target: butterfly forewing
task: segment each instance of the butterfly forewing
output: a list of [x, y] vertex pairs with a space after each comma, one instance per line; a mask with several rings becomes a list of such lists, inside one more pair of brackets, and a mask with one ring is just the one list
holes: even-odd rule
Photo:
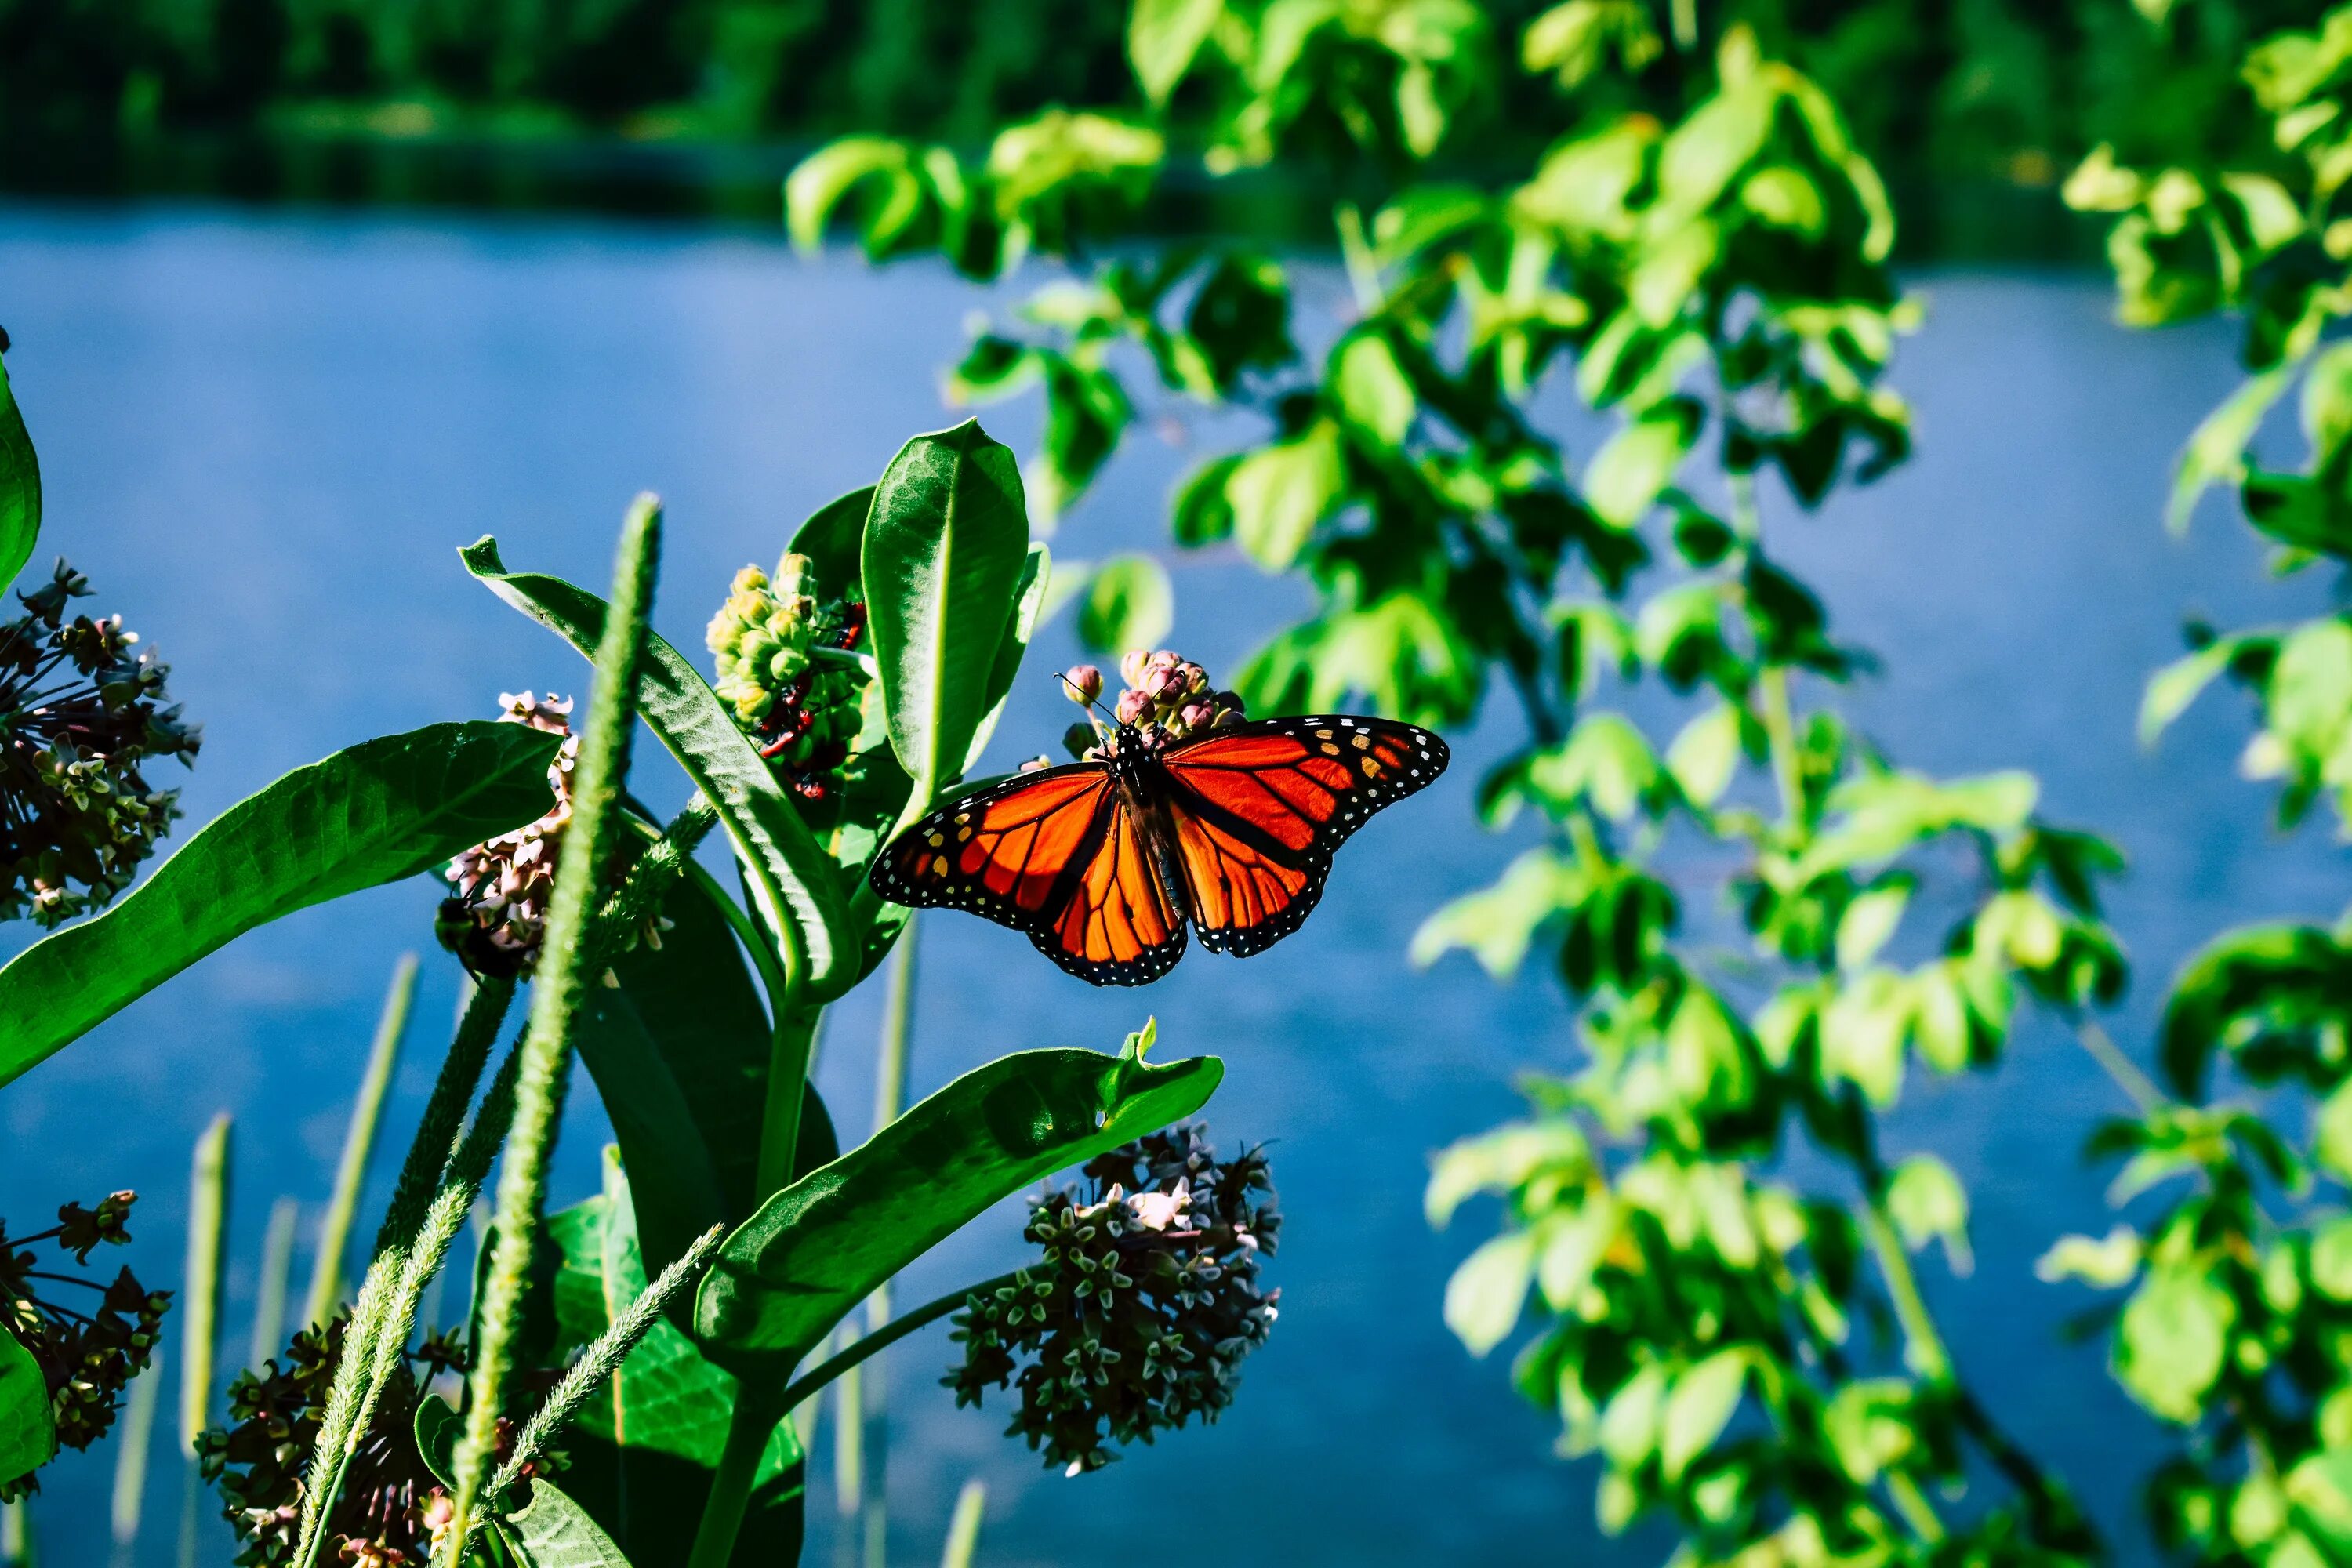
[[1320, 898], [1335, 848], [1381, 808], [1420, 790], [1444, 771], [1449, 752], [1440, 737], [1413, 726], [1367, 717], [1314, 716], [1249, 722], [1172, 747], [1160, 758], [1171, 787], [1169, 816], [1176, 852], [1202, 943], [1214, 951], [1244, 956], [1263, 950], [1297, 929]]
[[1084, 763], [1022, 774], [932, 813], [895, 839], [871, 872], [876, 890], [898, 904], [962, 909], [1024, 932], [1063, 969], [1096, 984], [1139, 984], [1160, 977], [1180, 958], [1186, 938], [1181, 920], [1161, 885], [1148, 841], [1105, 765]]

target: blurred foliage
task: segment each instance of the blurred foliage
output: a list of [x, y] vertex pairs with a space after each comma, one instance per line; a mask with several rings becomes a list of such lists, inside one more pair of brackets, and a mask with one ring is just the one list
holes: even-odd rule
[[[1270, 99], [1263, 124], [1230, 124], [1170, 65], [1151, 65], [1130, 83], [1121, 8], [1062, 0], [996, 0], [984, 7], [922, 0], [0, 0], [0, 121], [64, 137], [118, 128], [265, 123], [401, 136], [452, 127], [529, 135], [609, 126], [648, 136], [732, 137], [875, 130], [968, 145], [1057, 104], [1172, 100], [1173, 119], [1185, 141], [1228, 124], [1244, 138], [1306, 131]], [[1852, 128], [1901, 182], [1960, 175], [2044, 185], [2093, 145], [2112, 142], [2137, 158], [2249, 145], [2260, 130], [2232, 68], [2246, 41], [2305, 16], [2297, 0], [2241, 0], [2189, 6], [2153, 29], [2118, 0], [1679, 0], [1712, 34], [1739, 23], [1839, 101]], [[1531, 151], [1524, 128], [1547, 122], [1549, 93], [1563, 84], [1606, 97], [1622, 60], [1660, 35], [1630, 0], [1546, 8], [1538, 0], [1497, 0], [1482, 7], [1493, 37], [1526, 40], [1531, 73], [1486, 74], [1477, 94], [1456, 97], [1479, 133], [1447, 149], [1449, 160], [1493, 163]], [[1441, 10], [1285, 3], [1234, 7], [1304, 40], [1309, 14], [1327, 10], [1403, 47], [1454, 36]], [[1433, 103], [1458, 92], [1472, 57], [1416, 59], [1402, 77]], [[1188, 37], [1203, 10], [1169, 6], [1152, 48]], [[1642, 62], [1673, 73], [1688, 51], [1668, 51]]]
[[[2293, 1568], [2345, 1561], [2352, 1542], [2352, 1236], [2339, 1196], [2352, 1175], [2352, 921], [2252, 926], [2222, 934], [2192, 957], [2172, 983], [2157, 1043], [2165, 1087], [2144, 1086], [2138, 1115], [2102, 1130], [2092, 1152], [2124, 1161], [2113, 1192], [2135, 1215], [2103, 1238], [2066, 1237], [2043, 1258], [2042, 1274], [2128, 1293], [2108, 1310], [2116, 1372], [2144, 1407], [2181, 1429], [2180, 1449], [2156, 1475], [2147, 1502], [2158, 1540], [2197, 1562]], [[2152, 162], [2101, 145], [2068, 182], [2070, 202], [2116, 217], [2108, 239], [2125, 321], [2148, 327], [2221, 314], [2240, 321], [2246, 381], [2189, 438], [2177, 475], [2170, 521], [2183, 529], [2207, 490], [2226, 486], [2282, 575], [2327, 569], [2341, 604], [2344, 563], [2352, 558], [2352, 361], [2338, 324], [2352, 310], [2352, 5], [2264, 38], [2245, 53], [2242, 77], [2265, 118], [2265, 141], [2232, 154]], [[2278, 784], [2280, 824], [2291, 827], [2323, 802], [2352, 824], [2352, 620], [2339, 613], [2228, 634], [2198, 623], [2187, 628], [2191, 653], [2149, 682], [2141, 720], [2150, 742], [2215, 680], [2225, 676], [2253, 697], [2255, 726], [2241, 771]], [[2295, 395], [2301, 442], [2288, 444], [2270, 411]], [[2279, 445], [2301, 445], [2300, 464], [2281, 464]]]
[[[1807, 509], [1905, 460], [1909, 416], [1883, 374], [1916, 312], [1889, 270], [1896, 224], [1881, 178], [1835, 99], [1756, 26], [1636, 0], [1569, 0], [1527, 23], [1457, 0], [1363, 4], [1141, 0], [1128, 41], [1150, 112], [1065, 111], [1008, 126], [983, 154], [865, 134], [815, 153], [788, 183], [788, 219], [804, 246], [845, 216], [876, 258], [937, 252], [982, 279], [1040, 254], [1061, 263], [1009, 321], [980, 331], [949, 386], [971, 402], [1042, 392], [1047, 410], [1030, 493], [1069, 509], [1139, 421], [1207, 405], [1255, 415], [1255, 440], [1198, 464], [1170, 500], [1179, 545], [1226, 549], [1313, 586], [1314, 613], [1272, 637], [1239, 678], [1253, 711], [1324, 710], [1359, 700], [1423, 724], [1465, 724], [1492, 689], [1516, 706], [1524, 737], [1476, 792], [1490, 825], [1541, 830], [1496, 882], [1436, 911], [1414, 943], [1422, 963], [1460, 949], [1502, 977], [1540, 952], [1569, 994], [1582, 1067], [1528, 1083], [1532, 1115], [1442, 1155], [1428, 1196], [1434, 1222], [1482, 1193], [1502, 1198], [1502, 1229], [1469, 1255], [1445, 1293], [1446, 1320], [1475, 1354], [1518, 1338], [1517, 1383], [1562, 1420], [1565, 1454], [1598, 1457], [1598, 1516], [1612, 1531], [1659, 1518], [1683, 1533], [1682, 1563], [2058, 1563], [2099, 1549], [2075, 1504], [1970, 1394], [1927, 1305], [1916, 1254], [1969, 1268], [1967, 1190], [1933, 1154], [1885, 1150], [1878, 1125], [1913, 1068], [1951, 1074], [1995, 1065], [2029, 1004], [2069, 1018], [2116, 998], [2126, 973], [2095, 890], [2121, 859], [2104, 841], [2044, 821], [2027, 774], [1937, 780], [1905, 770], [1813, 698], [1869, 667], [1774, 546]], [[1275, 163], [1327, 169], [1348, 301], [1331, 326], [1302, 327], [1297, 295], [1332, 282], [1230, 240], [1147, 248], [1108, 243], [1163, 174], [1188, 105], [1212, 174]], [[1538, 84], [1549, 142], [1509, 180], [1474, 182], [1446, 158], [1517, 80]], [[1612, 433], [1579, 465], [1531, 412], [1555, 383], [1606, 418]], [[1826, 1157], [1799, 1186], [1777, 1160], [1798, 1139]], [[1657, 737], [1613, 705], [1679, 711]]]

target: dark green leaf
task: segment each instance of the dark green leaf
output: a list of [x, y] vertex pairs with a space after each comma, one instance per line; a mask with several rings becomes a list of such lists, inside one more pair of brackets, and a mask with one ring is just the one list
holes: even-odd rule
[[[648, 633], [639, 695], [639, 712], [718, 811], [752, 887], [757, 910], [772, 932], [790, 921], [805, 964], [804, 981], [811, 998], [829, 999], [853, 981], [856, 967], [834, 867], [765, 762], [689, 661], [661, 637]], [[468, 570], [508, 603], [563, 637], [592, 659], [606, 616], [604, 600], [558, 577], [504, 570], [494, 538], [487, 536], [460, 553]]]
[[2161, 1057], [2167, 1076], [2178, 1092], [2190, 1100], [2201, 1099], [2205, 1074], [2213, 1052], [2225, 1047], [2239, 1052], [2257, 1052], [2308, 1030], [2331, 1026], [2339, 1032], [2352, 1008], [2352, 957], [2328, 931], [2315, 927], [2280, 925], [2243, 929], [2225, 934], [2194, 955], [2175, 983], [2160, 1027]]
[[[493, 1526], [524, 1568], [633, 1568], [630, 1560], [583, 1510], [548, 1479], [533, 1481], [530, 1500], [519, 1511], [497, 1520]], [[688, 1532], [675, 1522], [671, 1533], [682, 1540]]]
[[975, 736], [1000, 696], [996, 654], [1014, 616], [1030, 546], [1021, 481], [1012, 453], [969, 421], [952, 430], [911, 439], [894, 458], [877, 488], [864, 542], [864, 578], [894, 749], [913, 783], [916, 799], [927, 801], [964, 772]]
[[1194, 1112], [1206, 1101], [1223, 1075], [1219, 1060], [1202, 1057], [1154, 1067], [1140, 1059], [1150, 1032], [1118, 1058], [1067, 1047], [1013, 1054], [960, 1078], [858, 1148], [781, 1192], [727, 1241], [698, 1292], [698, 1335], [726, 1365], [796, 1364], [849, 1310], [883, 1282], [971, 1218], [1028, 1184]]
[[[657, 1323], [630, 1353], [607, 1388], [589, 1403], [561, 1440], [571, 1459], [562, 1479], [572, 1497], [627, 1552], [637, 1568], [683, 1568], [736, 1400], [736, 1380], [704, 1358], [681, 1331], [667, 1321]], [[562, 1258], [551, 1282], [557, 1353], [566, 1353], [594, 1342], [646, 1287], [649, 1277], [635, 1227], [629, 1181], [607, 1151], [604, 1193], [549, 1217], [549, 1235]], [[784, 1421], [771, 1436], [757, 1473], [739, 1554], [787, 1563], [797, 1555], [802, 1526], [802, 1460], [792, 1425]]]
[[829, 593], [839, 594], [860, 584], [862, 539], [875, 489], [868, 485], [835, 499], [811, 515], [794, 534], [789, 549], [810, 559], [816, 582]]
[[247, 931], [299, 910], [430, 868], [468, 846], [530, 822], [552, 804], [545, 773], [561, 741], [524, 726], [486, 721], [438, 725], [367, 742], [287, 774], [206, 825], [147, 879], [100, 915], [41, 940], [0, 970], [0, 1084], [6, 1083], [163, 982]]
[[37, 456], [8, 382], [5, 365], [0, 363], [0, 588], [5, 588], [30, 558], [38, 534], [42, 510], [41, 485]]
[[45, 1465], [56, 1451], [57, 1444], [51, 1401], [41, 1368], [29, 1351], [11, 1333], [0, 1329], [0, 1482], [12, 1481]]

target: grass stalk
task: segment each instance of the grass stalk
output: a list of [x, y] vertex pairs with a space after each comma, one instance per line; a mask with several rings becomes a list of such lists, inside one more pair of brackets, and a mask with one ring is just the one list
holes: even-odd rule
[[834, 1480], [835, 1505], [845, 1540], [854, 1531], [862, 1512], [864, 1491], [864, 1444], [865, 1427], [862, 1394], [864, 1359], [880, 1345], [861, 1349], [866, 1339], [852, 1325], [843, 1332], [843, 1349], [827, 1366], [832, 1366], [835, 1398], [835, 1417]]
[[110, 1528], [117, 1562], [133, 1561], [141, 1527], [154, 1422], [161, 1397], [164, 1352], [159, 1347], [143, 1373], [131, 1382], [117, 1441], [116, 1461], [110, 1498]]
[[480, 1330], [465, 1427], [453, 1460], [452, 1518], [436, 1561], [455, 1567], [479, 1523], [530, 1263], [539, 1227], [547, 1173], [570, 1061], [573, 1021], [595, 976], [585, 973], [589, 930], [601, 873], [621, 819], [617, 797], [625, 778], [635, 713], [636, 682], [653, 592], [660, 532], [658, 504], [648, 495], [638, 499], [625, 523], [611, 602], [595, 661], [599, 678], [574, 775], [574, 809], [557, 873], [516, 1083], [513, 1126], [498, 1187], [492, 1257], [484, 1290]]
[[362, 1194], [385, 1100], [410, 1016], [418, 969], [416, 955], [407, 952], [397, 962], [373, 1042], [341, 1151], [331, 1199], [323, 1218], [304, 1316], [306, 1325], [324, 1323], [341, 1304], [350, 1233]]
[[0, 1568], [33, 1568], [35, 1559], [29, 1511], [29, 1499], [0, 1503]]
[[230, 1159], [231, 1118], [226, 1111], [216, 1114], [194, 1146], [184, 1291], [181, 1299], [182, 1344], [181, 1450], [193, 1457], [198, 1435], [208, 1426], [217, 1336]]
[[276, 1354], [283, 1343], [285, 1309], [289, 1295], [300, 1206], [292, 1195], [281, 1195], [274, 1202], [265, 1234], [257, 1289], [257, 1299], [247, 1366], [257, 1369]]
[[958, 1495], [946, 1540], [941, 1561], [942, 1568], [971, 1568], [986, 1503], [986, 1485], [976, 1477], [966, 1480]]
[[[903, 1115], [910, 1050], [913, 1004], [917, 977], [917, 918], [909, 916], [891, 956], [881, 1034], [877, 1045], [874, 1131], [877, 1135]], [[865, 1494], [861, 1526], [866, 1568], [883, 1568], [887, 1557], [887, 1376], [883, 1362], [877, 1360], [870, 1374], [863, 1379], [863, 1419], [866, 1428]], [[888, 1280], [877, 1287], [866, 1303], [866, 1333], [877, 1336], [889, 1326], [893, 1300]]]

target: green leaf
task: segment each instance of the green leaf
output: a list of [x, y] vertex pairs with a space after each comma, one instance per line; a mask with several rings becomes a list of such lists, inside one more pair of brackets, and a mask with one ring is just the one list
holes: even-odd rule
[[1910, 881], [1898, 877], [1855, 895], [1840, 918], [1836, 934], [1836, 953], [1840, 968], [1852, 973], [1866, 967], [1893, 936], [1906, 908], [1911, 890]]
[[1570, 863], [1549, 849], [1538, 847], [1523, 852], [1494, 886], [1455, 899], [1427, 916], [1412, 938], [1408, 957], [1416, 967], [1426, 968], [1449, 951], [1467, 950], [1491, 976], [1501, 980], [1516, 973], [1540, 928], [1575, 905], [1587, 890], [1585, 880]]
[[1332, 354], [1328, 382], [1342, 414], [1359, 428], [1391, 446], [1401, 444], [1411, 430], [1418, 405], [1413, 386], [1387, 338], [1376, 331], [1360, 330], [1345, 338]]
[[2153, 1271], [2126, 1305], [2120, 1321], [2116, 1349], [2116, 1373], [2142, 1405], [2163, 1418], [2186, 1425], [2202, 1415], [2204, 1397], [2220, 1374], [2237, 1307], [2228, 1291], [2201, 1272], [2185, 1267]]
[[1514, 1230], [1489, 1239], [1465, 1258], [1450, 1278], [1444, 1297], [1444, 1321], [1474, 1356], [1483, 1357], [1507, 1338], [1518, 1321], [1535, 1270], [1538, 1237], [1530, 1231]]
[[1204, 1057], [1154, 1067], [1143, 1061], [1150, 1028], [1118, 1058], [1064, 1047], [1005, 1056], [954, 1081], [862, 1145], [779, 1193], [726, 1242], [697, 1296], [698, 1336], [720, 1362], [740, 1371], [763, 1363], [794, 1364], [877, 1286], [982, 1211], [1028, 1184], [1193, 1113], [1205, 1103], [1223, 1075], [1222, 1062]]
[[1654, 1363], [1643, 1366], [1617, 1389], [1608, 1403], [1601, 1423], [1600, 1440], [1602, 1452], [1620, 1468], [1632, 1470], [1646, 1460], [1657, 1446], [1661, 1418], [1670, 1377], [1665, 1366]]
[[[660, 948], [642, 943], [611, 965], [617, 986], [595, 988], [578, 1029], [578, 1048], [604, 1101], [623, 1154], [636, 1177], [635, 1224], [654, 1273], [668, 1266], [712, 1223], [740, 1224], [756, 1207], [758, 1153], [772, 1046], [767, 1018], [730, 926], [702, 882], [689, 878], [671, 891], [663, 908], [668, 925]], [[800, 1163], [813, 1169], [812, 1150], [833, 1158], [832, 1126], [812, 1085], [804, 1102]]]
[[52, 1405], [41, 1368], [29, 1351], [11, 1333], [0, 1329], [0, 1482], [12, 1481], [46, 1465], [58, 1449]]
[[2211, 1053], [2226, 1045], [2238, 1052], [2299, 1030], [2327, 1026], [2340, 1031], [2352, 1006], [2352, 957], [2328, 931], [2315, 927], [2276, 924], [2226, 932], [2193, 956], [2175, 982], [2159, 1030], [2160, 1058], [2170, 1083], [2186, 1099], [2200, 1100]]
[[985, 749], [1000, 721], [1037, 626], [1045, 620], [1054, 594], [1052, 560], [1045, 543], [1031, 543], [1015, 584], [1013, 610], [996, 651], [983, 696], [987, 704], [982, 719], [974, 731], [961, 771], [968, 776], [979, 764]]
[[1014, 618], [1029, 559], [1029, 533], [1017, 465], [1010, 450], [986, 436], [975, 420], [949, 431], [912, 438], [894, 458], [877, 489], [864, 543], [864, 579], [893, 748], [914, 784], [914, 799], [929, 802], [962, 774], [981, 726], [1002, 696], [997, 654]]
[[1581, 1129], [1566, 1119], [1549, 1119], [1539, 1121], [1512, 1123], [1457, 1142], [1438, 1154], [1424, 1196], [1425, 1215], [1432, 1227], [1444, 1227], [1462, 1202], [1480, 1193], [1509, 1193], [1542, 1174], [1578, 1179], [1591, 1169], [1591, 1146]]
[[[717, 810], [753, 893], [755, 909], [772, 934], [790, 928], [804, 963], [804, 983], [811, 999], [827, 1000], [855, 980], [856, 961], [837, 887], [837, 870], [765, 762], [692, 664], [664, 638], [647, 633], [637, 711]], [[555, 632], [593, 661], [607, 610], [603, 599], [556, 576], [506, 571], [494, 537], [487, 536], [459, 553], [468, 571], [510, 605]]]
[[2352, 1081], [2338, 1085], [2322, 1102], [2315, 1117], [2315, 1154], [2319, 1163], [2342, 1181], [2352, 1181]]
[[2266, 413], [2292, 384], [2293, 365], [2283, 365], [2246, 382], [2207, 417], [2189, 438], [2179, 462], [2166, 515], [2166, 527], [2175, 534], [2186, 530], [2196, 502], [2207, 488], [2218, 483], [2235, 482], [2244, 472], [2244, 452]]
[[431, 868], [467, 847], [532, 821], [552, 805], [546, 773], [561, 740], [526, 726], [487, 721], [439, 725], [366, 742], [287, 774], [209, 823], [137, 886], [98, 916], [47, 936], [0, 969], [0, 1084], [5, 1084], [155, 987], [246, 931], [299, 910]]
[[1668, 1481], [1678, 1480], [1691, 1462], [1706, 1452], [1722, 1433], [1739, 1405], [1751, 1357], [1745, 1348], [1717, 1352], [1675, 1378], [1664, 1407], [1659, 1448], [1662, 1471]]
[[837, 498], [811, 515], [794, 534], [788, 550], [810, 559], [816, 581], [834, 594], [862, 585], [862, 541], [875, 490], [873, 486], [866, 486]]
[[2352, 1301], [2352, 1217], [2338, 1216], [2321, 1225], [2311, 1237], [2310, 1271], [2312, 1283], [2322, 1294], [2336, 1301]]
[[1319, 420], [1302, 435], [1246, 453], [1226, 476], [1223, 490], [1234, 536], [1244, 552], [1268, 573], [1282, 573], [1291, 567], [1318, 524], [1340, 503], [1347, 478], [1337, 426], [1328, 420]]
[[[572, 1496], [642, 1568], [685, 1568], [693, 1532], [678, 1523], [698, 1518], [719, 1460], [737, 1394], [737, 1380], [705, 1358], [679, 1329], [667, 1321], [655, 1324], [561, 1439], [571, 1460], [562, 1479]], [[649, 1273], [640, 1249], [629, 1182], [611, 1150], [606, 1151], [604, 1193], [548, 1217], [548, 1237], [560, 1257], [550, 1292], [557, 1353], [593, 1342], [647, 1287]], [[771, 1436], [757, 1469], [740, 1552], [787, 1563], [797, 1556], [803, 1524], [802, 1457], [792, 1423], [783, 1421]]]
[[1573, 1310], [1619, 1230], [1619, 1215], [1615, 1203], [1604, 1194], [1589, 1197], [1575, 1212], [1545, 1224], [1540, 1234], [1540, 1249], [1536, 1267], [1537, 1282], [1548, 1305], [1557, 1313]]
[[1135, 0], [1129, 19], [1127, 44], [1129, 59], [1147, 99], [1155, 106], [1162, 105], [1184, 76], [1223, 11], [1223, 0]]
[[1719, 703], [1689, 721], [1670, 745], [1665, 760], [1666, 767], [1687, 799], [1698, 806], [1711, 806], [1729, 785], [1741, 756], [1741, 710], [1729, 703]]
[[1906, 1159], [1895, 1168], [1885, 1194], [1888, 1212], [1906, 1247], [1916, 1252], [1933, 1240], [1942, 1240], [1948, 1262], [1956, 1273], [1967, 1274], [1971, 1265], [1967, 1228], [1969, 1208], [1967, 1192], [1951, 1168], [1934, 1155], [1920, 1152]]
[[2152, 746], [2161, 734], [2229, 665], [2241, 645], [2241, 639], [2226, 637], [2158, 670], [2147, 682], [2138, 717], [2138, 735], [2142, 746]]
[[1686, 458], [1697, 433], [1697, 422], [1686, 403], [1676, 401], [1660, 405], [1657, 411], [1625, 426], [1601, 449], [1585, 472], [1583, 489], [1588, 503], [1602, 520], [1622, 530], [1637, 525]]
[[42, 495], [37, 458], [9, 383], [4, 363], [0, 364], [0, 589], [5, 589], [30, 558], [37, 538], [42, 512]]
[[[548, 1480], [541, 1479], [532, 1481], [530, 1501], [518, 1511], [497, 1520], [493, 1527], [524, 1568], [633, 1568], [630, 1561], [581, 1507]], [[688, 1533], [675, 1521], [672, 1531], [680, 1535]]]
[[1167, 571], [1156, 559], [1147, 555], [1127, 553], [1106, 561], [1091, 574], [1077, 613], [1076, 628], [1081, 643], [1091, 652], [1118, 655], [1129, 650], [1159, 648], [1172, 630], [1175, 595]]
[[2035, 1276], [2048, 1284], [2073, 1278], [2101, 1289], [2111, 1289], [2127, 1282], [2138, 1272], [2142, 1258], [2142, 1243], [2137, 1232], [2126, 1224], [2117, 1223], [2104, 1238], [2073, 1236], [2062, 1237], [2035, 1264]]
[[[806, 253], [822, 246], [824, 231], [835, 207], [858, 185], [869, 180], [883, 181], [884, 194], [873, 210], [878, 221], [869, 221], [868, 237], [878, 237], [895, 227], [903, 227], [921, 204], [922, 188], [907, 144], [890, 138], [855, 135], [834, 142], [794, 166], [784, 185], [787, 229], [796, 247]], [[887, 216], [893, 208], [908, 209], [902, 216]]]

